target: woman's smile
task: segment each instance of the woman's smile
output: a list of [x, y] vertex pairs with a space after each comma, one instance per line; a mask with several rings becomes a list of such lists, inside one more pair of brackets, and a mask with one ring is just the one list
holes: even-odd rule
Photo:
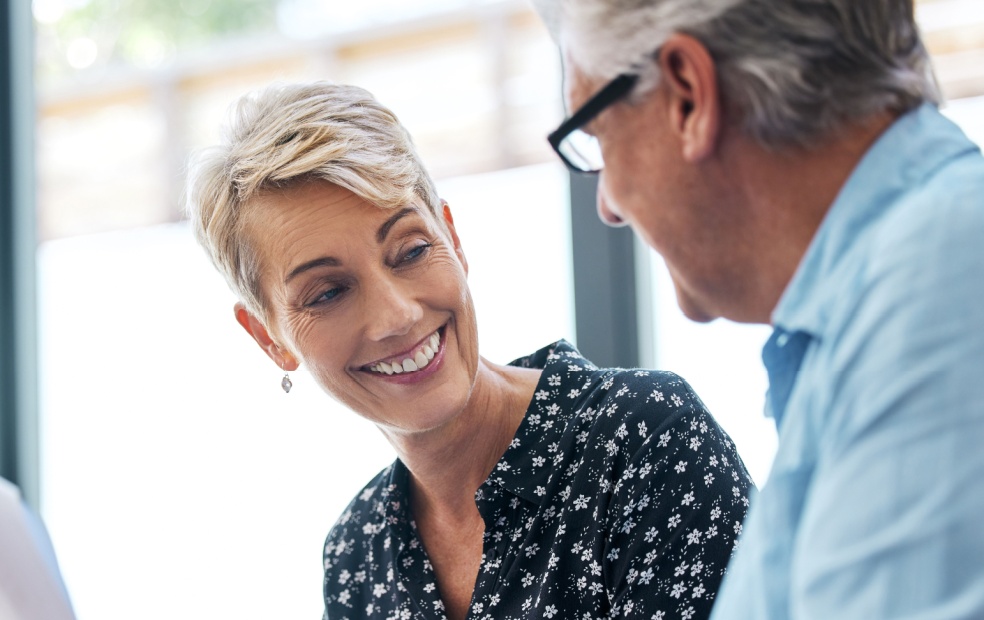
[[432, 333], [406, 351], [392, 355], [378, 361], [362, 366], [360, 370], [390, 382], [404, 384], [417, 382], [433, 376], [442, 367], [446, 342], [441, 335], [445, 330], [446, 324]]

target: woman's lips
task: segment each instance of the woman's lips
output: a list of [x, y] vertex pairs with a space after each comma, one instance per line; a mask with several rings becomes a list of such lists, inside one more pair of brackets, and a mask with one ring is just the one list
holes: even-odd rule
[[419, 372], [426, 368], [431, 362], [440, 349], [441, 334], [439, 329], [408, 352], [364, 367], [368, 371], [376, 374], [389, 375], [409, 374]]
[[[430, 345], [434, 342], [433, 335], [412, 350], [415, 356], [425, 345], [433, 352], [433, 356], [423, 367], [417, 365], [415, 360], [413, 366], [417, 366], [417, 370], [396, 372], [392, 364], [388, 363], [392, 375], [382, 371], [381, 362], [374, 363], [370, 366], [378, 366], [380, 370], [373, 370], [364, 367], [363, 371], [382, 381], [392, 384], [407, 385], [414, 384], [431, 379], [442, 369], [447, 347], [446, 327], [442, 327], [436, 333], [438, 337], [436, 349]], [[411, 359], [404, 356], [404, 360]], [[400, 369], [404, 364], [400, 362]]]

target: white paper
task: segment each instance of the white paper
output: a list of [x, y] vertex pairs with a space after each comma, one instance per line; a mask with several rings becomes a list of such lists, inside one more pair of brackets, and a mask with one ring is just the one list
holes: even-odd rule
[[5, 480], [0, 479], [0, 620], [74, 620], [75, 616], [65, 596], [63, 588], [39, 549], [31, 528], [28, 522], [18, 489]]

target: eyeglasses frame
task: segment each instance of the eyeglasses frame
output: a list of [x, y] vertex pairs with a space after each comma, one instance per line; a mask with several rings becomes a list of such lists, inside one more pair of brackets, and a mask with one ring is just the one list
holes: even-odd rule
[[557, 154], [572, 172], [595, 175], [601, 170], [584, 170], [570, 161], [561, 151], [560, 146], [569, 135], [592, 120], [608, 107], [631, 92], [639, 79], [639, 74], [633, 73], [624, 73], [617, 76], [587, 101], [567, 119], [554, 131], [548, 135], [548, 141]]

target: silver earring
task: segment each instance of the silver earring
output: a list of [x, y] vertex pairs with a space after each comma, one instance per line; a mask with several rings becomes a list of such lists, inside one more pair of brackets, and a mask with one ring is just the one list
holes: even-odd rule
[[284, 375], [281, 382], [281, 386], [285, 393], [289, 393], [292, 387], [292, 383], [287, 372], [285, 368], [285, 362], [282, 362], [282, 368], [284, 371]]

